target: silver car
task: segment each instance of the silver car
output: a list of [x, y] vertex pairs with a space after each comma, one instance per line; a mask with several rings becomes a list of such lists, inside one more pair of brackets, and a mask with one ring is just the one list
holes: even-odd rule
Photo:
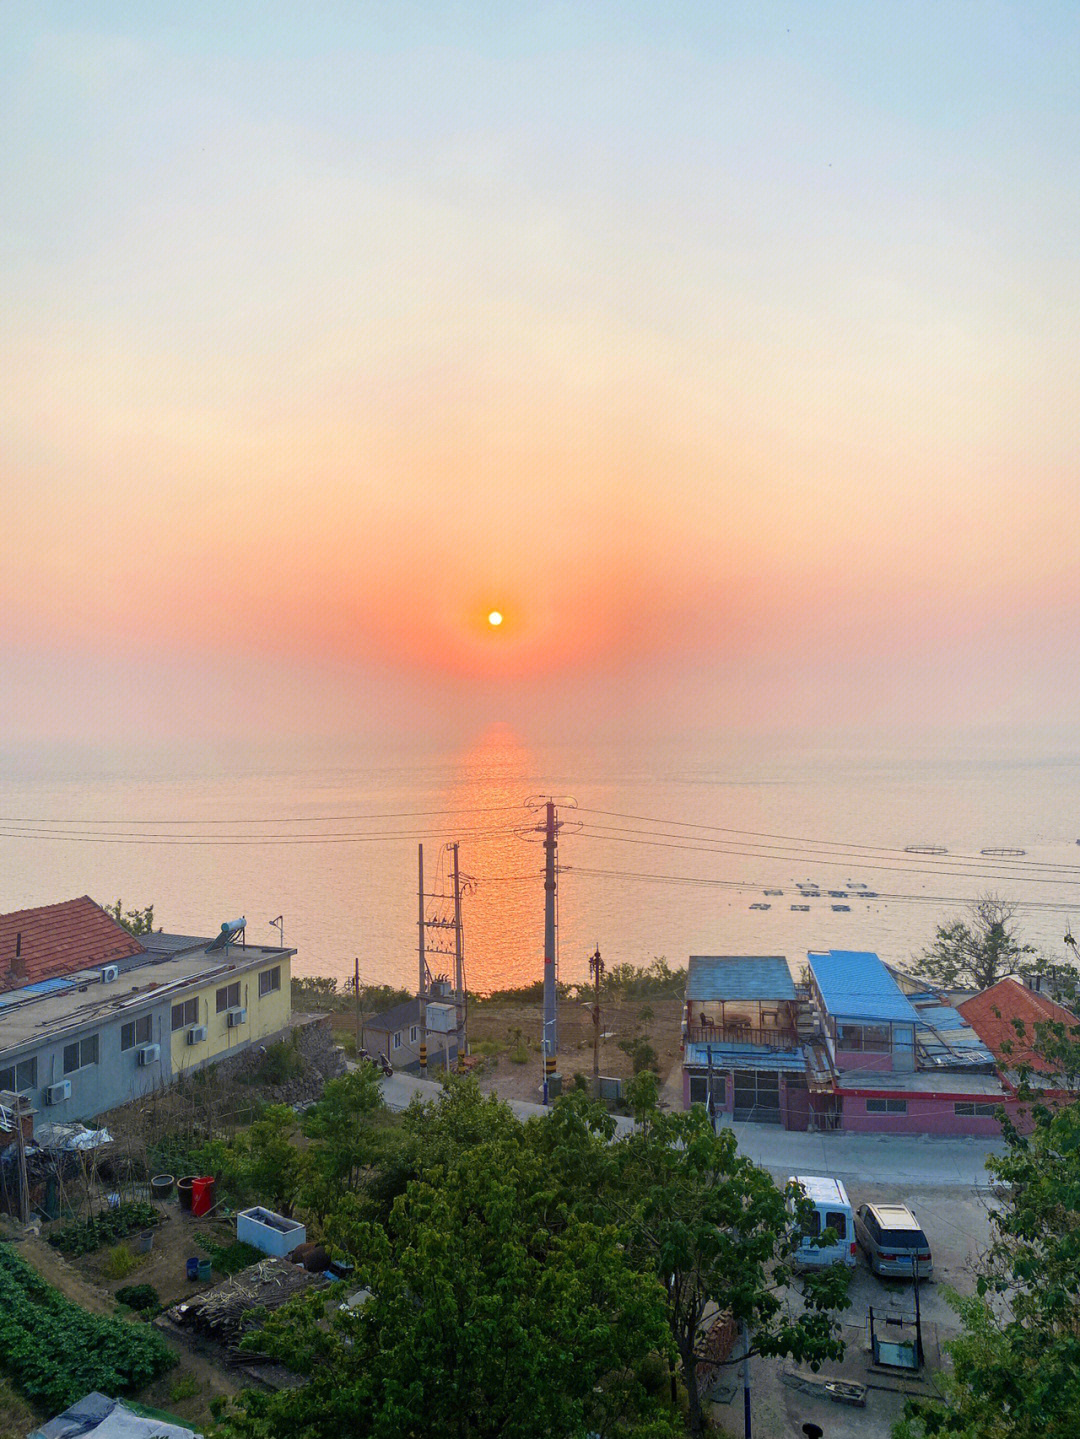
[[932, 1279], [933, 1267], [930, 1245], [915, 1216], [905, 1205], [863, 1204], [856, 1209], [854, 1221], [857, 1242], [865, 1253], [871, 1270], [881, 1277], [912, 1278], [916, 1271], [920, 1279]]

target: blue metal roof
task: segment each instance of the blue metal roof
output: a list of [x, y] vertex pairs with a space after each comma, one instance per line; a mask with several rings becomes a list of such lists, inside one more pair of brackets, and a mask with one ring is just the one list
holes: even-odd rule
[[786, 959], [779, 956], [691, 956], [689, 962], [686, 995], [687, 1000], [707, 1001], [720, 1000], [729, 1001], [746, 1000], [757, 1001], [796, 1000], [794, 985]]
[[709, 1064], [709, 1050], [712, 1057], [711, 1061], [713, 1069], [750, 1069], [781, 1070], [805, 1072], [805, 1060], [801, 1050], [776, 1050], [766, 1046], [691, 1042], [686, 1045], [684, 1067], [707, 1068]]
[[919, 1015], [878, 956], [874, 953], [832, 950], [827, 952], [808, 952], [808, 963], [828, 1013], [836, 1018], [917, 1024]]

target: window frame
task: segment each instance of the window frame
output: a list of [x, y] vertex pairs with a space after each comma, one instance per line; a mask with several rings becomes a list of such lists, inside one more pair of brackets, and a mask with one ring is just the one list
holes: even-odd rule
[[[197, 996], [171, 1005], [171, 1032], [175, 1033], [199, 1022], [199, 999]], [[180, 1014], [179, 1021], [177, 1017], [178, 1010]]]
[[270, 994], [281, 991], [281, 965], [276, 965], [259, 973], [258, 980], [258, 995], [260, 999]]
[[[220, 1015], [231, 1009], [241, 1007], [240, 992], [240, 981], [236, 980], [216, 990], [215, 1001], [216, 1013]], [[235, 991], [235, 999], [229, 998]]]
[[[153, 1042], [153, 1014], [146, 1014], [132, 1019], [121, 1025], [120, 1036], [120, 1049], [122, 1053]], [[131, 1030], [131, 1039], [125, 1042], [125, 1032]]]
[[392, 1047], [394, 1050], [401, 1048], [402, 1042], [402, 1035], [400, 1031], [393, 1033], [392, 1043]]
[[[6, 1089], [14, 1093], [25, 1093], [37, 1088], [37, 1055], [15, 1061], [12, 1065], [4, 1067], [0, 1072], [0, 1089]], [[19, 1072], [28, 1066], [30, 1070], [29, 1083], [19, 1083]], [[12, 1080], [12, 1084], [8, 1084], [4, 1081], [9, 1072]]]
[[867, 1113], [907, 1114], [909, 1102], [905, 1099], [881, 1098], [869, 1098], [865, 1101]]
[[[100, 1055], [99, 1034], [95, 1033], [73, 1041], [64, 1046], [62, 1055], [63, 1075], [66, 1077], [99, 1063]], [[68, 1052], [73, 1048], [76, 1052], [77, 1063], [73, 1067], [68, 1068]], [[84, 1048], [92, 1049], [92, 1058], [86, 1059], [83, 1054]]]
[[994, 1118], [999, 1105], [995, 1103], [968, 1101], [954, 1102], [954, 1115], [958, 1117], [985, 1117]]

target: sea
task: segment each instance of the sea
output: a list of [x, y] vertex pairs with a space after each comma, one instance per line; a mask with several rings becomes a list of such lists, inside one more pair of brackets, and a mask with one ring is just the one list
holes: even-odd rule
[[809, 949], [873, 950], [888, 962], [905, 965], [980, 895], [994, 893], [1015, 903], [1018, 935], [1054, 961], [1072, 958], [1062, 939], [1080, 920], [1080, 736], [1064, 734], [704, 733], [554, 743], [493, 723], [454, 745], [385, 735], [374, 739], [73, 748], [25, 745], [1, 754], [0, 903], [4, 912], [84, 895], [128, 908], [154, 907], [156, 927], [205, 937], [243, 916], [248, 942], [295, 947], [294, 973], [348, 978], [358, 960], [362, 981], [416, 987], [421, 909], [431, 971], [452, 971], [453, 874], [456, 844], [467, 982], [476, 993], [529, 984], [542, 977], [544, 946], [543, 828], [549, 799], [557, 820], [557, 949], [560, 978], [581, 982], [596, 948], [606, 964], [684, 966], [691, 954], [783, 954], [796, 966]]

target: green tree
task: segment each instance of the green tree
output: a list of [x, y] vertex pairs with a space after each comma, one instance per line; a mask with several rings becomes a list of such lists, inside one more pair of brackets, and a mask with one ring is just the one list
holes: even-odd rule
[[313, 1142], [311, 1153], [325, 1180], [339, 1192], [357, 1187], [362, 1172], [377, 1154], [376, 1117], [387, 1113], [378, 1078], [372, 1065], [364, 1064], [341, 1077], [328, 1081], [320, 1100], [305, 1113], [302, 1130]]
[[946, 1344], [953, 1366], [941, 1376], [942, 1399], [909, 1403], [897, 1439], [937, 1435], [959, 1436], [963, 1439], [1076, 1439], [1080, 1409], [1080, 1104], [1073, 1102], [1055, 1109], [1040, 1104], [1034, 1111], [1034, 1129], [1026, 1135], [1008, 1121], [1004, 1126], [1008, 1147], [1005, 1155], [988, 1159], [987, 1167], [1002, 1187], [1003, 1201], [991, 1216], [995, 1236], [980, 1269], [976, 1295], [951, 1299], [965, 1326], [960, 1337]]
[[[787, 1198], [767, 1173], [739, 1154], [731, 1130], [715, 1131], [702, 1106], [671, 1114], [658, 1110], [656, 1076], [646, 1073], [631, 1083], [629, 1096], [638, 1122], [637, 1130], [614, 1147], [616, 1176], [609, 1199], [628, 1231], [632, 1253], [656, 1274], [665, 1290], [667, 1319], [688, 1399], [691, 1433], [700, 1435], [705, 1427], [696, 1373], [703, 1327], [708, 1316], [726, 1314], [748, 1331], [752, 1354], [788, 1355], [816, 1366], [822, 1359], [843, 1357], [834, 1311], [847, 1306], [848, 1271], [842, 1265], [808, 1277], [803, 1283], [803, 1302], [796, 1313], [787, 1303], [785, 1290], [793, 1277], [788, 1262], [795, 1244]], [[794, 1219], [806, 1216], [807, 1204], [793, 1197]]]
[[356, 1205], [346, 1201], [326, 1223], [332, 1241], [356, 1258], [357, 1276], [372, 1296], [357, 1310], [328, 1309], [321, 1294], [274, 1314], [253, 1342], [308, 1378], [305, 1386], [273, 1395], [246, 1394], [225, 1421], [226, 1434], [274, 1439], [339, 1439], [340, 1434], [386, 1439], [436, 1435], [460, 1439], [572, 1439], [591, 1431], [608, 1439], [640, 1433], [646, 1420], [655, 1439], [678, 1432], [637, 1374], [647, 1355], [668, 1346], [663, 1292], [656, 1278], [635, 1265], [620, 1224], [594, 1214], [595, 1196], [584, 1187], [604, 1171], [605, 1130], [593, 1128], [587, 1101], [577, 1097], [558, 1117], [522, 1125], [505, 1106], [486, 1098], [468, 1081], [450, 1084], [440, 1104], [414, 1109], [405, 1122], [417, 1139], [417, 1175], [395, 1202], [386, 1226], [356, 1221]]
[[240, 1132], [228, 1147], [234, 1177], [241, 1187], [286, 1217], [291, 1217], [294, 1207], [310, 1186], [313, 1166], [310, 1153], [297, 1147], [295, 1142], [299, 1131], [299, 1121], [293, 1109], [285, 1104], [266, 1107], [260, 1117], [246, 1130]]
[[1036, 953], [1033, 947], [1019, 942], [1012, 924], [1016, 908], [1015, 903], [991, 893], [982, 896], [971, 906], [968, 920], [954, 920], [937, 928], [934, 941], [916, 960], [920, 973], [945, 988], [970, 987], [980, 990], [987, 988], [1020, 967], [1023, 956]]
[[122, 902], [119, 898], [112, 906], [106, 904], [102, 906], [105, 912], [130, 933], [136, 936], [153, 932], [154, 909], [153, 904], [142, 910], [136, 909], [122, 911]]

